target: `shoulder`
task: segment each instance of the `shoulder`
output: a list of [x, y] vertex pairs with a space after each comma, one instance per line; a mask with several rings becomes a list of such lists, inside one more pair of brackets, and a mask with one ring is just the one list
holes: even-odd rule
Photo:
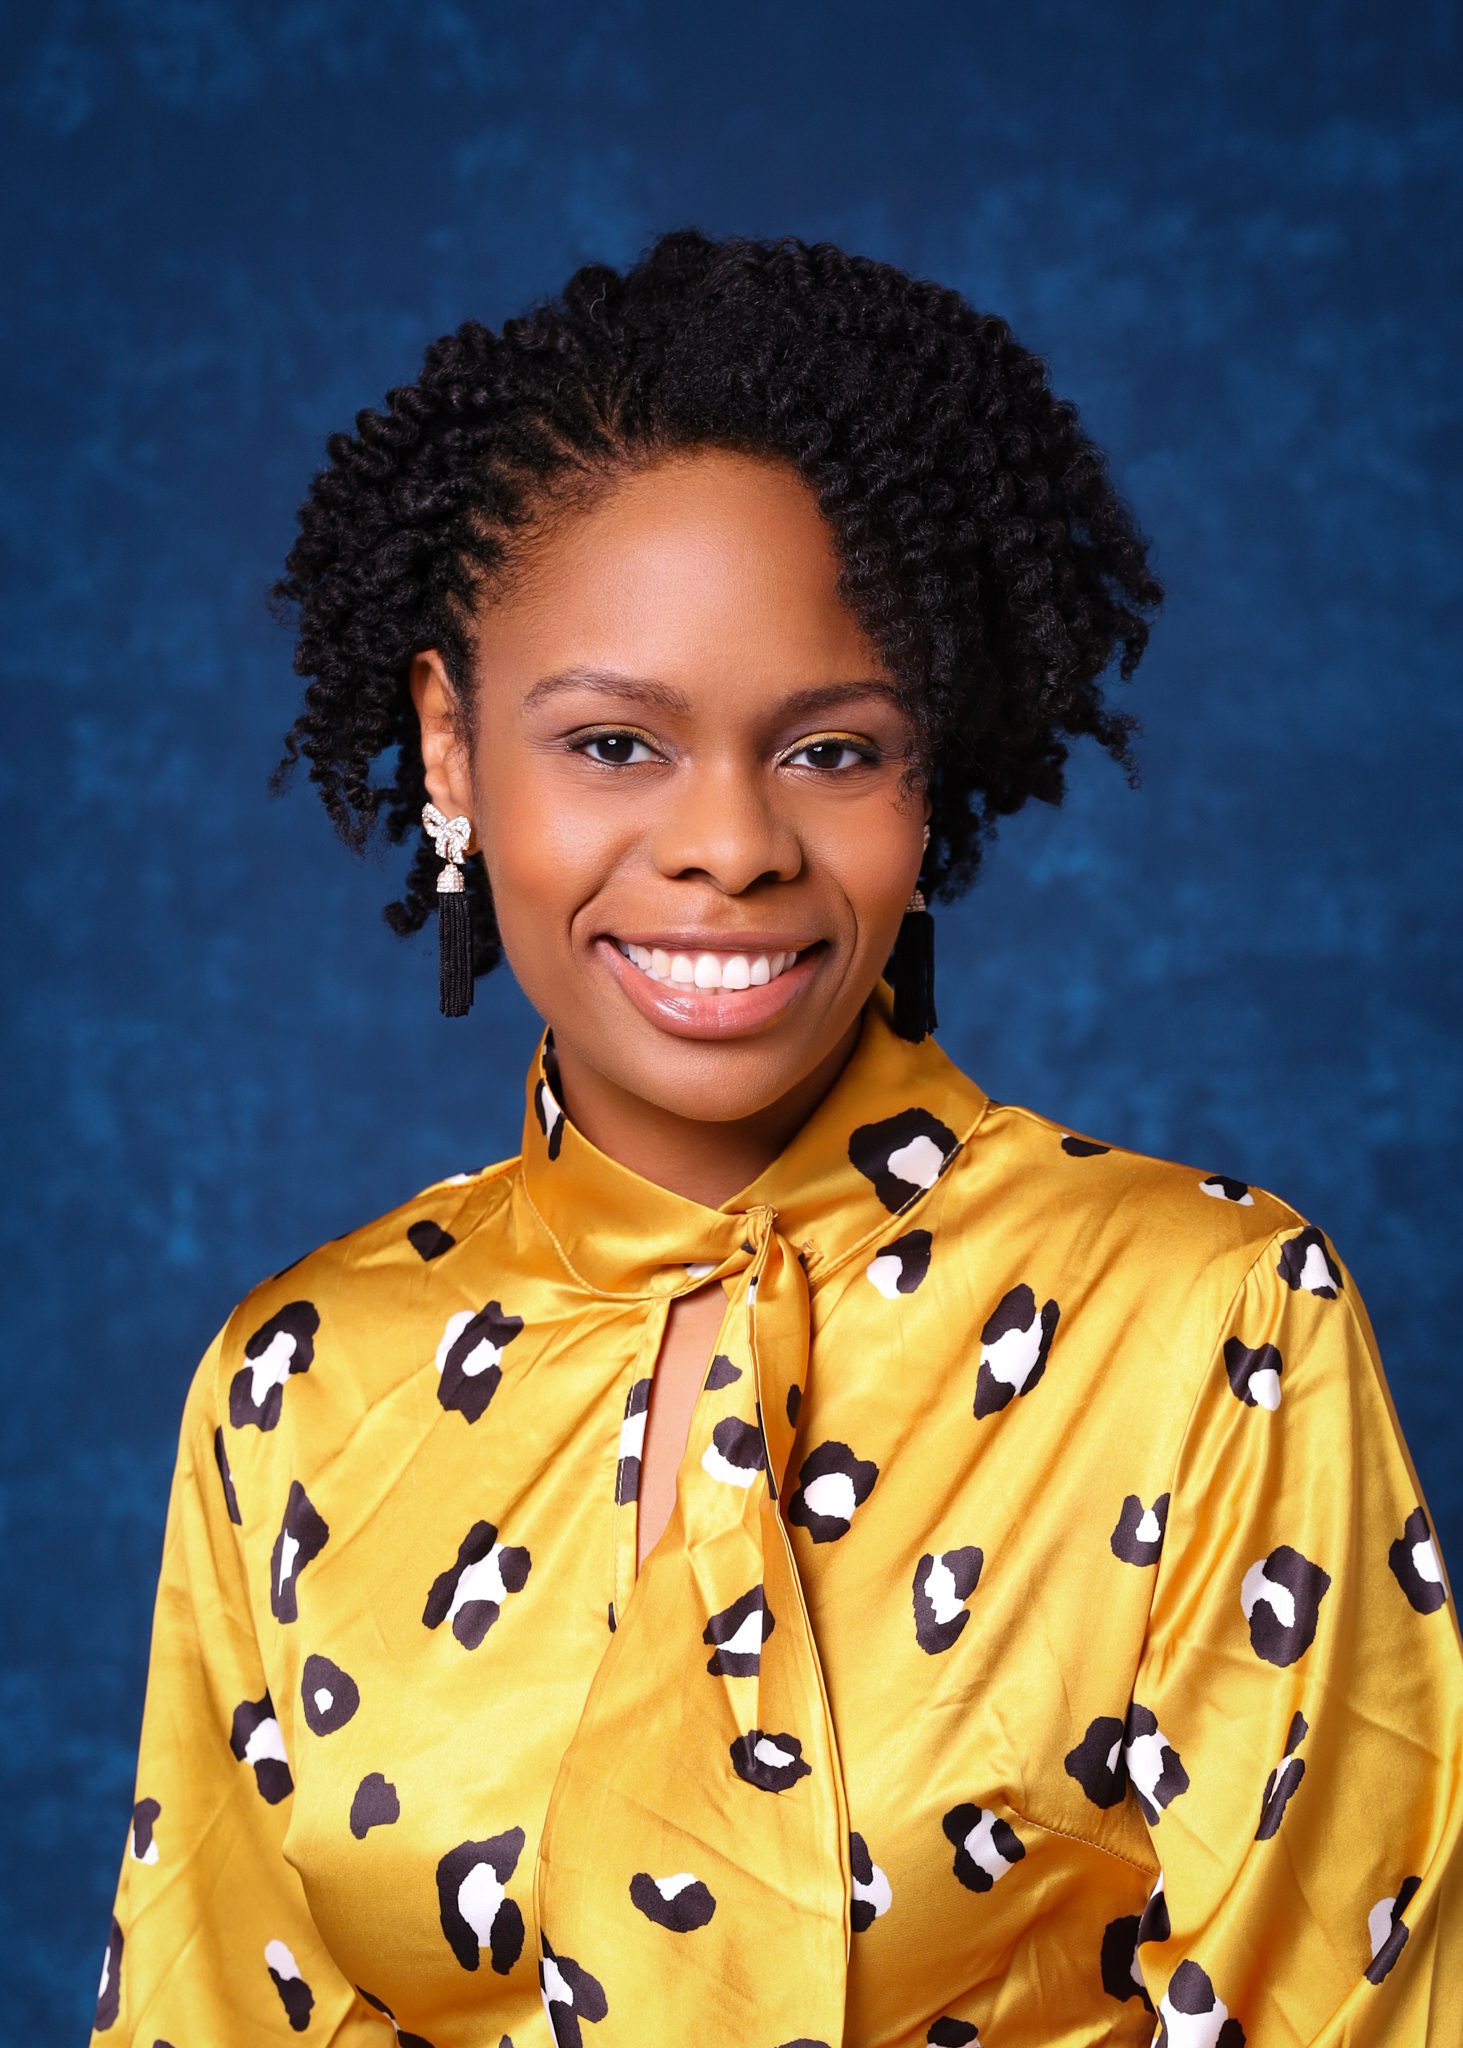
[[282, 1411], [286, 1382], [314, 1366], [318, 1353], [325, 1352], [356, 1404], [385, 1390], [386, 1381], [414, 1368], [425, 1336], [443, 1312], [431, 1283], [422, 1284], [436, 1263], [472, 1234], [491, 1232], [510, 1202], [516, 1157], [431, 1182], [401, 1202], [312, 1249], [254, 1284], [235, 1304], [217, 1340], [221, 1416], [235, 1429], [274, 1430]]
[[1092, 1206], [1145, 1223], [1169, 1238], [1191, 1231], [1201, 1244], [1263, 1245], [1276, 1231], [1307, 1226], [1309, 1219], [1287, 1198], [1238, 1173], [1234, 1162], [1187, 1161], [1126, 1146], [1105, 1135], [1080, 1130], [1030, 1106], [992, 1099], [976, 1134], [983, 1147], [998, 1152], [1038, 1182], [1043, 1198], [1055, 1198], [1064, 1208]]
[[1302, 1289], [1323, 1299], [1355, 1290], [1350, 1274], [1325, 1229], [1290, 1199], [1245, 1177], [1233, 1161], [1184, 1160], [1127, 1147], [1104, 1135], [1078, 1130], [1033, 1107], [992, 1100], [969, 1146], [971, 1195], [990, 1217], [1005, 1212], [1034, 1235], [1053, 1271], [1079, 1296], [1092, 1290], [1131, 1299], [1147, 1330], [1180, 1330], [1187, 1349], [1220, 1330], [1240, 1291], [1268, 1278], [1284, 1293]]

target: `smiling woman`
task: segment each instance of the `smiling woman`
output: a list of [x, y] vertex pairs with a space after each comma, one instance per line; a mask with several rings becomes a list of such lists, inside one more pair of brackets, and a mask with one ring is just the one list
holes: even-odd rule
[[440, 649], [418, 651], [410, 671], [428, 792], [442, 810], [471, 817], [503, 946], [528, 997], [552, 1026], [561, 1075], [578, 1130], [615, 1157], [719, 1201], [779, 1151], [845, 1062], [918, 876], [930, 807], [919, 776], [916, 725], [880, 655], [838, 596], [839, 558], [814, 501], [792, 467], [713, 448], [665, 456], [554, 523], [520, 558], [510, 590], [493, 598], [470, 675], [475, 714], [469, 742]]
[[543, 1019], [516, 1157], [435, 1183], [257, 1284], [231, 1312], [192, 1379], [172, 1486], [133, 1813], [100, 1984], [95, 2041], [322, 2039], [433, 2048], [932, 2048], [1452, 2046], [1462, 2035], [1463, 1653], [1446, 1573], [1354, 1275], [1324, 1232], [1281, 1197], [1225, 1173], [1136, 1153], [990, 1096], [933, 1043], [923, 898], [967, 887], [998, 816], [1062, 795], [1067, 740], [1085, 733], [1136, 774], [1101, 677], [1132, 674], [1162, 592], [1100, 454], [1005, 324], [945, 289], [832, 247], [670, 233], [624, 274], [596, 265], [498, 335], [472, 322], [430, 348], [420, 377], [331, 441], [278, 592], [295, 609], [306, 704], [288, 738], [350, 844], [427, 828], [390, 921], [415, 932], [442, 894], [448, 1013], [503, 956]]

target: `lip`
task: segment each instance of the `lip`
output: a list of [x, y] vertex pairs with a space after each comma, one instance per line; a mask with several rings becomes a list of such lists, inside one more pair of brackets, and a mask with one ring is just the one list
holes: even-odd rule
[[636, 933], [599, 936], [593, 943], [594, 952], [632, 1004], [649, 1022], [673, 1035], [691, 1039], [722, 1039], [751, 1034], [767, 1028], [799, 1001], [818, 972], [828, 949], [820, 942], [805, 942], [805, 954], [770, 983], [745, 990], [701, 990], [687, 984], [654, 982], [621, 953], [617, 941], [673, 951], [799, 951], [784, 939], [738, 934], [734, 944], [729, 934], [688, 936]]
[[603, 936], [613, 941], [672, 952], [748, 953], [803, 952], [819, 942], [807, 935], [791, 935], [760, 929], [745, 931], [693, 930], [689, 928], [676, 928], [671, 930], [619, 930]]

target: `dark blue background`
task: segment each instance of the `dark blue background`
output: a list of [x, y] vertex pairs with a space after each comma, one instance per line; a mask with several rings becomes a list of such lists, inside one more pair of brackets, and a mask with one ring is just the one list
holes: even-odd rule
[[265, 8], [207, 0], [117, 0], [13, 11], [8, 36], [4, 527], [10, 900], [17, 913], [4, 1073], [11, 1109], [4, 1523], [7, 2036], [60, 2042], [88, 2024], [128, 1810], [166, 1490], [187, 1376], [228, 1309], [253, 1281], [438, 1177], [514, 1150], [533, 1020], [503, 977], [483, 986], [467, 1024], [436, 1015], [432, 940], [396, 941], [378, 915], [397, 873], [339, 848], [301, 779], [283, 804], [262, 787], [299, 688], [263, 601], [326, 434], [416, 372], [424, 343], [469, 314], [496, 324], [590, 258], [627, 261], [666, 225], [825, 237], [949, 282], [1009, 318], [1110, 451], [1172, 593], [1139, 676], [1115, 695], [1145, 721], [1139, 794], [1096, 749], [1074, 761], [1070, 802], [1008, 823], [972, 898], [939, 920], [945, 1045], [989, 1091], [1110, 1139], [1270, 1186], [1330, 1233], [1362, 1288], [1450, 1565], [1463, 1563], [1455, 1326], [1461, 976], [1454, 896], [1460, 720], [1456, 14], [1441, 4], [1191, 7], [739, 4], [725, 20], [648, 0], [517, 8], [414, 0], [314, 0]]

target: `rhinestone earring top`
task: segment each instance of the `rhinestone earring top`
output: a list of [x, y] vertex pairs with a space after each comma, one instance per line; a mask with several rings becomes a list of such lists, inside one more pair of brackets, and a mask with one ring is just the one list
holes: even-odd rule
[[[893, 994], [893, 1027], [899, 1036], [917, 1043], [937, 1027], [934, 993], [934, 968], [933, 919], [927, 908], [924, 894], [916, 882], [905, 910], [886, 972]], [[924, 829], [923, 851], [927, 851], [931, 832], [927, 824]]]
[[464, 1016], [471, 1006], [473, 991], [473, 945], [471, 896], [467, 892], [461, 866], [472, 831], [471, 820], [463, 813], [449, 819], [429, 800], [422, 810], [422, 823], [443, 863], [436, 882], [439, 941], [439, 1003], [443, 1016]]
[[[926, 900], [917, 880], [906, 907], [907, 912], [921, 911], [927, 908]], [[930, 829], [927, 823], [923, 830], [922, 853], [927, 851], [930, 839]]]
[[471, 820], [464, 814], [459, 814], [448, 820], [433, 802], [428, 801], [423, 808], [422, 821], [424, 828], [433, 841], [437, 855], [446, 864], [439, 875], [436, 886], [439, 893], [458, 892], [464, 888], [461, 866], [472, 831]]

